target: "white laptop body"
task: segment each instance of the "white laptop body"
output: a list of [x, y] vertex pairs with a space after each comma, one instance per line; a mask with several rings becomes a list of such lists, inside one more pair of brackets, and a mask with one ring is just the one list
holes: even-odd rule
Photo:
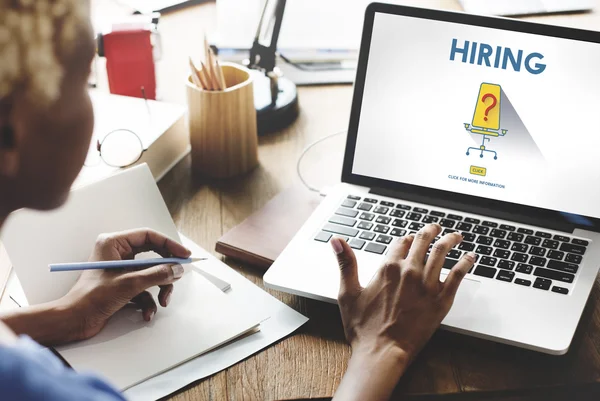
[[[335, 304], [339, 287], [339, 269], [328, 240], [338, 234], [356, 248], [361, 285], [366, 286], [384, 260], [389, 241], [433, 221], [463, 233], [465, 248], [456, 249], [458, 258], [472, 246], [478, 255], [478, 262], [462, 283], [453, 306], [441, 327], [452, 331], [556, 355], [567, 353], [600, 265], [600, 170], [596, 162], [600, 141], [600, 128], [581, 117], [596, 115], [600, 103], [600, 34], [509, 20], [374, 3], [367, 8], [341, 184], [333, 188], [264, 276], [267, 287]], [[449, 270], [444, 268], [440, 280], [444, 280]]]

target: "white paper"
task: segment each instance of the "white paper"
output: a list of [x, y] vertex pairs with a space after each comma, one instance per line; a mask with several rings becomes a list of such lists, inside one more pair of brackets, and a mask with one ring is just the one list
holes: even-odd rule
[[249, 313], [253, 310], [260, 310], [272, 317], [261, 323], [259, 332], [239, 340], [194, 359], [139, 384], [125, 391], [125, 396], [131, 401], [143, 401], [159, 399], [172, 393], [184, 387], [189, 384], [212, 375], [235, 364], [265, 348], [295, 331], [308, 321], [307, 318], [273, 297], [204, 250], [192, 241], [181, 234], [184, 245], [192, 250], [193, 254], [210, 259], [202, 265], [203, 269], [211, 274], [231, 283], [231, 289], [226, 293], [242, 303], [239, 310]]
[[148, 166], [144, 164], [117, 174], [104, 180], [73, 191], [67, 203], [59, 209], [48, 212], [20, 210], [10, 215], [2, 231], [2, 240], [23, 288], [29, 304], [33, 305], [58, 299], [68, 292], [79, 276], [79, 272], [70, 272], [50, 273], [48, 266], [50, 263], [87, 262], [99, 234], [146, 227], [154, 229], [179, 242], [178, 233]]
[[[159, 309], [151, 322], [144, 321], [141, 312], [133, 306], [127, 307], [115, 314], [99, 334], [88, 340], [56, 348], [75, 370], [96, 372], [118, 388], [123, 390], [223, 344], [254, 328], [269, 317], [264, 311], [255, 310], [251, 313], [241, 313], [239, 306], [235, 299], [221, 291], [194, 270], [190, 270], [177, 282], [169, 307]], [[154, 288], [149, 291], [156, 297], [159, 292]]]

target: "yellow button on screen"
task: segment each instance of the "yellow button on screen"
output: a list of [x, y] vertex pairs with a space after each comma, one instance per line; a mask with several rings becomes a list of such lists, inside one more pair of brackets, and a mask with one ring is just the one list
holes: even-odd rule
[[470, 168], [470, 173], [474, 175], [486, 176], [486, 168], [482, 167], [472, 166]]

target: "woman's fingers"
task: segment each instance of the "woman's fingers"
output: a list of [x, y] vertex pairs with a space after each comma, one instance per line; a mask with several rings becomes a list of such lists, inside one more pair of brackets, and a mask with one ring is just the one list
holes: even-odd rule
[[425, 258], [431, 243], [442, 230], [441, 226], [437, 224], [429, 224], [420, 229], [415, 236], [407, 258], [412, 260], [415, 264], [417, 266], [423, 267]]
[[427, 282], [436, 284], [439, 283], [439, 278], [446, 257], [451, 249], [457, 245], [462, 241], [462, 237], [458, 232], [445, 235], [432, 246], [428, 259], [425, 266], [424, 277]]
[[335, 237], [330, 240], [330, 242], [337, 259], [340, 272], [340, 285], [338, 299], [341, 299], [347, 296], [353, 296], [360, 292], [362, 289], [359, 282], [358, 273], [358, 268], [355, 254], [350, 246], [342, 239]]
[[110, 236], [117, 244], [125, 242], [127, 246], [121, 246], [122, 253], [122, 257], [131, 256], [126, 253], [138, 254], [142, 252], [153, 251], [164, 257], [172, 256], [186, 258], [191, 255], [191, 251], [182, 245], [160, 233], [151, 229], [144, 228], [111, 234]]
[[143, 291], [132, 299], [132, 302], [138, 306], [138, 308], [142, 310], [143, 317], [145, 321], [151, 321], [157, 311], [157, 306], [151, 294], [147, 291]]
[[160, 286], [160, 289], [158, 297], [159, 303], [162, 307], [167, 307], [170, 302], [171, 296], [173, 292], [174, 288], [173, 284], [167, 284], [169, 285], [164, 285]]
[[154, 286], [166, 286], [172, 284], [181, 278], [184, 273], [183, 265], [177, 264], [175, 265], [160, 265], [144, 269], [125, 273], [119, 277], [122, 286], [133, 296]]
[[468, 252], [460, 259], [458, 263], [454, 265], [443, 284], [442, 295], [447, 298], [451, 299], [453, 301], [460, 284], [465, 276], [473, 266], [476, 260], [476, 254], [472, 252]]
[[409, 236], [404, 236], [397, 239], [390, 245], [387, 255], [387, 260], [393, 262], [397, 262], [404, 259], [408, 256], [409, 251], [414, 240], [414, 235], [407, 235]]

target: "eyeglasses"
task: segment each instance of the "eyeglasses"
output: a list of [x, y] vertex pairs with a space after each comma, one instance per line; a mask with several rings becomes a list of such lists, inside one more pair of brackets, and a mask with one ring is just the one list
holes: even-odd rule
[[119, 168], [129, 167], [139, 161], [142, 155], [145, 150], [142, 142], [139, 136], [132, 131], [127, 129], [118, 129], [108, 133], [102, 140], [97, 140], [96, 147], [97, 153], [90, 151], [84, 165], [88, 167], [96, 166], [102, 161], [109, 166]]

